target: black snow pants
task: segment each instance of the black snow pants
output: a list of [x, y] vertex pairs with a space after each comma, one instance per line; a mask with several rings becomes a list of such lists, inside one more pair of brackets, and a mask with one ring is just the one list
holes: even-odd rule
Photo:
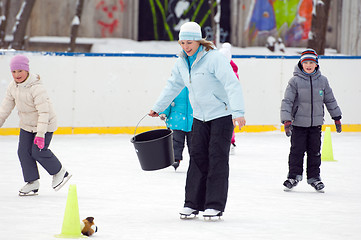
[[185, 193], [185, 207], [189, 207], [201, 211], [208, 209], [215, 209], [223, 212], [226, 204], [228, 191], [229, 165], [229, 153], [233, 129], [234, 129], [231, 115], [205, 122], [194, 119], [192, 130], [192, 141], [190, 162], [187, 174]]
[[305, 151], [307, 154], [307, 167], [306, 171], [307, 175], [307, 179], [316, 179], [320, 178], [320, 174], [321, 156], [320, 152], [321, 144], [321, 135], [322, 131], [321, 126], [311, 127], [301, 127], [293, 126], [293, 129], [291, 137], [291, 147], [289, 157], [289, 170], [288, 177], [295, 179], [302, 180], [304, 157]]
[[188, 149], [189, 154], [190, 154], [191, 138], [191, 132], [187, 132], [180, 130], [173, 130], [173, 145], [175, 161], [178, 161], [183, 159], [183, 152], [185, 144], [185, 140], [186, 141]]
[[36, 180], [40, 178], [37, 165], [38, 161], [51, 176], [59, 172], [62, 166], [60, 162], [57, 158], [48, 147], [51, 141], [53, 133], [49, 132], [45, 134], [45, 147], [41, 150], [33, 143], [36, 133], [32, 133], [21, 129], [19, 137], [18, 154], [20, 162], [22, 169], [24, 180], [26, 182], [31, 182]]

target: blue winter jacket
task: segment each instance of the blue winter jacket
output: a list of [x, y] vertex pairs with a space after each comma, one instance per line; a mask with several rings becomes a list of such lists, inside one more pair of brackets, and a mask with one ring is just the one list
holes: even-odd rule
[[189, 92], [187, 88], [184, 88], [181, 92], [173, 101], [168, 107], [167, 109], [160, 113], [160, 114], [164, 113], [167, 117], [166, 123], [169, 128], [175, 130], [181, 130], [186, 132], [190, 132], [192, 128], [193, 118], [193, 110], [190, 103], [189, 98]]
[[241, 85], [233, 71], [231, 66], [223, 54], [216, 50], [205, 51], [201, 44], [198, 54], [189, 71], [185, 52], [181, 53], [172, 70], [171, 76], [168, 80], [166, 85], [152, 109], [154, 111], [159, 113], [166, 109], [172, 101], [182, 90], [186, 86], [189, 91], [189, 97], [193, 110], [193, 117], [202, 121], [208, 121], [225, 116], [231, 115], [235, 118], [244, 116], [244, 105], [242, 89]]

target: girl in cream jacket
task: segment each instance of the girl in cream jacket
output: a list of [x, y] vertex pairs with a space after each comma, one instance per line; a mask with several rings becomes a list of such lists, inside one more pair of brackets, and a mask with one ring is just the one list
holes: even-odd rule
[[20, 131], [18, 150], [18, 154], [22, 169], [24, 180], [27, 184], [19, 190], [19, 194], [24, 195], [37, 194], [39, 187], [39, 175], [37, 163], [38, 161], [49, 174], [53, 176], [52, 186], [54, 190], [59, 190], [72, 175], [63, 168], [61, 163], [49, 148], [53, 133], [57, 129], [56, 122], [56, 116], [46, 91], [38, 75], [29, 73], [29, 59], [23, 55], [17, 55], [11, 59], [10, 67], [12, 75], [14, 79], [9, 85], [5, 97], [0, 106], [0, 128], [16, 106], [18, 111]]

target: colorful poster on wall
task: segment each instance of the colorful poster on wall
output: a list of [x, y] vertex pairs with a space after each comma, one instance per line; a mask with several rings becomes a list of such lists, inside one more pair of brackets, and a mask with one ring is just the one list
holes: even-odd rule
[[[189, 21], [194, 21], [200, 24], [202, 28], [203, 36], [208, 40], [212, 40], [214, 39], [212, 27], [210, 1], [206, 0], [171, 0], [167, 1], [155, 0], [141, 0], [139, 3], [139, 17], [138, 40], [164, 40], [173, 41], [178, 40], [179, 29], [182, 24]], [[230, 1], [221, 1], [220, 33], [220, 42], [228, 42], [230, 38]], [[213, 8], [214, 10], [214, 14], [217, 14], [217, 1], [214, 0]]]
[[252, 0], [248, 18], [246, 33], [250, 43], [255, 42], [260, 37], [271, 36], [283, 38], [283, 40], [287, 46], [297, 45], [301, 41], [307, 41], [311, 28], [313, 5], [313, 0]]

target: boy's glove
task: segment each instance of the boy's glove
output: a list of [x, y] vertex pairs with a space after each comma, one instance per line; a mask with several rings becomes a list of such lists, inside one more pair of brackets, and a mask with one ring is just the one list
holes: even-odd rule
[[341, 133], [342, 132], [342, 128], [341, 121], [339, 120], [335, 120], [335, 124], [337, 133]]
[[287, 137], [290, 137], [292, 134], [292, 128], [291, 121], [285, 121], [284, 124], [284, 129]]
[[165, 114], [161, 114], [159, 115], [160, 119], [164, 121], [166, 119], [166, 115]]
[[34, 141], [34, 145], [35, 144], [37, 145], [39, 149], [43, 149], [45, 144], [44, 138], [40, 137], [35, 137]]

